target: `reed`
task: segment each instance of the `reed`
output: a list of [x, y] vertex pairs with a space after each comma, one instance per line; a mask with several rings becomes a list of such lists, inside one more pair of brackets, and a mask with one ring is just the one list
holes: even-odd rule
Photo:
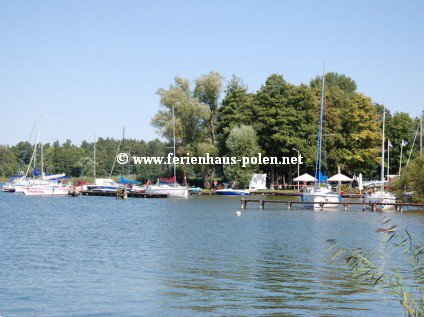
[[372, 258], [371, 254], [361, 248], [353, 250], [342, 246], [333, 239], [326, 240], [331, 244], [329, 250], [333, 255], [331, 260], [341, 262], [348, 266], [352, 278], [367, 282], [370, 287], [382, 286], [382, 289], [392, 295], [401, 305], [406, 315], [412, 317], [420, 317], [424, 316], [424, 267], [422, 260], [424, 253], [424, 246], [414, 244], [412, 235], [408, 230], [391, 224], [391, 220], [384, 216], [381, 226], [376, 229], [376, 232], [382, 234], [381, 242], [390, 257], [397, 257], [397, 263], [401, 262], [402, 268], [400, 269], [390, 260], [383, 266], [376, 263]]

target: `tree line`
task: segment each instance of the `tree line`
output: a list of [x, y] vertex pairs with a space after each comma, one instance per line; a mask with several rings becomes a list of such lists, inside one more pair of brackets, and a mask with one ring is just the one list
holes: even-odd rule
[[[128, 139], [120, 140], [99, 138], [96, 142], [96, 177], [129, 175], [144, 182], [149, 179], [153, 181], [158, 177], [169, 177], [173, 175], [172, 167], [163, 165], [116, 165], [111, 173], [118, 146], [122, 141], [120, 152], [127, 152], [132, 156], [167, 156], [173, 141], [173, 111], [175, 115], [175, 124], [179, 152], [193, 156], [243, 156], [255, 156], [259, 153], [269, 157], [296, 156], [299, 150], [304, 159], [304, 164], [300, 167], [301, 173], [307, 172], [314, 175], [322, 79], [319, 75], [307, 84], [295, 85], [287, 82], [281, 74], [271, 74], [257, 92], [251, 92], [241, 78], [234, 76], [224, 85], [224, 77], [216, 72], [209, 72], [192, 81], [177, 76], [168, 88], [160, 88], [157, 92], [160, 98], [160, 109], [151, 121], [164, 141], [158, 140], [148, 141]], [[383, 106], [358, 91], [354, 80], [343, 74], [326, 73], [323, 138], [323, 171], [329, 175], [335, 174], [339, 165], [345, 174], [352, 176], [361, 173], [368, 179], [379, 178], [382, 118]], [[297, 174], [297, 165], [253, 165], [242, 167], [237, 165], [185, 165], [184, 170], [191, 184], [210, 188], [214, 181], [235, 181], [242, 187], [246, 186], [252, 173], [259, 172], [267, 173], [269, 183], [290, 183]], [[47, 173], [64, 173], [73, 177], [93, 177], [93, 142], [83, 141], [78, 147], [68, 140], [62, 144], [56, 142], [44, 145], [44, 163]], [[391, 141], [390, 156], [390, 174], [398, 173], [402, 139], [409, 143], [403, 147], [402, 166], [407, 163], [419, 120], [403, 112], [392, 113], [386, 109], [386, 137]], [[20, 166], [26, 171], [34, 149], [33, 145], [25, 141], [12, 146], [0, 145], [0, 176], [7, 177], [16, 174]], [[419, 157], [419, 150], [416, 143], [410, 158]], [[183, 168], [179, 165], [176, 177], [182, 182]], [[27, 154], [23, 162], [21, 160], [26, 150]]]

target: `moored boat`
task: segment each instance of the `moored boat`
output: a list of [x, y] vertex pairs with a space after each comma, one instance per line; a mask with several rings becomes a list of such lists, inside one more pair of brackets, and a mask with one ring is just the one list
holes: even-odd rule
[[341, 195], [332, 192], [331, 188], [322, 186], [313, 188], [310, 192], [301, 195], [301, 200], [306, 203], [303, 207], [310, 208], [320, 208], [320, 203], [325, 203], [322, 208], [337, 208], [339, 204], [331, 204], [341, 202]]
[[386, 211], [394, 210], [396, 205], [387, 205], [388, 202], [392, 204], [396, 203], [396, 198], [393, 194], [389, 192], [385, 192], [385, 185], [384, 187], [385, 179], [384, 174], [385, 152], [385, 108], [383, 107], [382, 137], [381, 168], [381, 187], [380, 191], [377, 191], [370, 194], [366, 194], [364, 198], [364, 203], [368, 204], [367, 208], [371, 208], [372, 203], [374, 203], [377, 210]]
[[392, 193], [388, 192], [381, 191], [377, 191], [369, 194], [368, 193], [366, 194], [364, 199], [364, 203], [369, 204], [367, 205], [375, 204], [375, 209], [377, 210], [386, 211], [395, 210], [395, 205], [389, 205], [391, 204], [395, 204], [396, 202], [396, 198]]
[[38, 195], [49, 196], [68, 195], [69, 191], [69, 187], [61, 184], [50, 184], [48, 185], [36, 185], [25, 187], [24, 186], [22, 190], [24, 195], [33, 196]]
[[159, 179], [159, 184], [155, 185], [150, 185], [146, 188], [145, 192], [148, 194], [157, 195], [166, 195], [170, 198], [188, 198], [189, 194], [188, 186], [182, 186], [176, 182], [175, 177], [169, 179], [163, 178]]
[[330, 203], [341, 202], [341, 196], [337, 194], [332, 192], [331, 188], [327, 185], [323, 186], [322, 181], [324, 178], [322, 175], [321, 167], [322, 159], [322, 139], [324, 103], [325, 93], [325, 72], [323, 69], [322, 84], [321, 94], [320, 109], [320, 117], [318, 133], [318, 141], [316, 155], [316, 161], [315, 174], [314, 187], [310, 191], [305, 193], [301, 196], [302, 202], [308, 203], [303, 207], [310, 208], [321, 208], [320, 203], [325, 203], [322, 208], [334, 208], [339, 205]]
[[91, 191], [100, 192], [115, 192], [119, 189], [123, 187], [118, 184], [112, 179], [95, 178], [95, 184], [86, 185], [87, 190]]
[[248, 196], [250, 195], [250, 191], [249, 190], [239, 189], [235, 189], [230, 188], [226, 189], [219, 189], [215, 191], [217, 195], [221, 195], [236, 196]]

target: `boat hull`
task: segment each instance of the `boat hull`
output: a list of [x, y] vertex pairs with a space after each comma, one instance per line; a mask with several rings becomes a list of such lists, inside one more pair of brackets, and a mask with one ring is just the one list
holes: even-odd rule
[[331, 204], [334, 203], [338, 203], [342, 200], [341, 199], [340, 195], [335, 194], [323, 193], [306, 193], [301, 196], [303, 202], [308, 203], [303, 206], [306, 208], [310, 208], [319, 209], [321, 208], [320, 203], [325, 203], [322, 208], [338, 208], [339, 204]]
[[31, 186], [23, 188], [23, 194], [29, 196], [63, 196], [68, 195], [69, 192], [68, 187], [60, 186]]
[[369, 196], [371, 197], [367, 197], [364, 199], [364, 203], [367, 204], [366, 208], [371, 209], [371, 204], [375, 204], [375, 208], [376, 210], [385, 211], [391, 211], [395, 210], [395, 205], [387, 205], [388, 203], [391, 204], [395, 204], [396, 202], [396, 198], [394, 197], [381, 197], [375, 196], [377, 197]]
[[145, 193], [147, 194], [154, 195], [167, 195], [169, 199], [170, 198], [188, 198], [189, 194], [189, 192], [188, 188], [184, 187], [170, 187], [154, 186], [150, 186], [146, 189]]
[[219, 195], [236, 196], [249, 196], [250, 194], [250, 192], [245, 190], [225, 189], [220, 189], [222, 190], [216, 190], [216, 194]]

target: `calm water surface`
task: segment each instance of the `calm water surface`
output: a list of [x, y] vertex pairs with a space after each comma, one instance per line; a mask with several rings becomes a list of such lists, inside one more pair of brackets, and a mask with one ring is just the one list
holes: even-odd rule
[[[381, 222], [382, 213], [361, 212], [361, 210], [341, 211], [284, 210], [285, 206], [269, 205], [265, 211], [259, 211], [256, 205], [251, 205], [237, 218], [234, 213], [240, 209], [239, 198], [203, 196], [194, 196], [186, 200], [158, 199], [138, 199], [118, 200], [106, 197], [28, 197], [18, 194], [0, 193], [0, 315], [5, 317], [14, 316], [401, 316], [399, 304], [388, 295], [351, 280], [343, 267], [332, 262], [327, 239], [335, 239], [347, 246], [378, 250], [381, 235], [374, 232]], [[423, 237], [424, 213], [391, 214], [394, 222], [407, 228], [418, 236]]]

